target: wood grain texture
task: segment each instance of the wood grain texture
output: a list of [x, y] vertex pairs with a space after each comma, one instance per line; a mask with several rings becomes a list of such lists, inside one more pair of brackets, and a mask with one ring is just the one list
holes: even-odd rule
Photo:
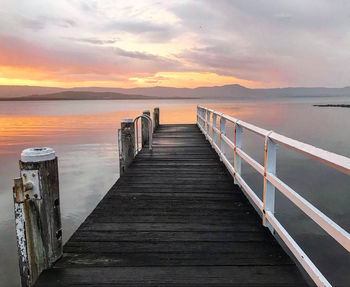
[[159, 125], [154, 136], [154, 147], [152, 152], [145, 148], [138, 154], [128, 170], [116, 183], [65, 245], [63, 258], [56, 263], [53, 269], [45, 271], [35, 286], [208, 286], [308, 286], [296, 266], [268, 231], [261, 225], [261, 219], [247, 200], [211, 147], [195, 125]]
[[62, 235], [60, 209], [58, 170], [57, 157], [56, 159], [40, 162], [19, 162], [21, 171], [26, 171], [37, 170], [38, 174], [42, 198], [38, 200], [34, 199], [28, 199], [23, 202], [23, 206], [26, 218], [26, 229], [27, 251], [29, 259], [29, 270], [31, 282], [35, 282], [43, 270], [51, 267], [53, 263], [59, 259], [62, 255]]

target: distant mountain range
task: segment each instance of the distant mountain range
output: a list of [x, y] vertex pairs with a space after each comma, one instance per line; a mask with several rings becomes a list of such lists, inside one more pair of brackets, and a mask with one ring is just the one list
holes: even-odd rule
[[8, 100], [25, 101], [29, 101], [52, 100], [121, 100], [126, 99], [130, 100], [137, 99], [159, 99], [159, 97], [153, 97], [140, 95], [126, 94], [119, 93], [113, 92], [102, 92], [80, 91], [64, 91], [60, 92], [45, 94], [39, 94], [26, 96], [6, 98], [0, 98], [0, 101]]
[[252, 98], [256, 97], [265, 98], [294, 97], [311, 97], [334, 96], [350, 96], [350, 87], [338, 88], [334, 88], [314, 87], [310, 88], [298, 87], [282, 88], [264, 89], [251, 89], [236, 84], [220, 86], [191, 88], [157, 87], [129, 88], [131, 89], [117, 88], [89, 87], [83, 88], [71, 88], [67, 89], [52, 87], [28, 86], [0, 86], [0, 100], [97, 100], [102, 99], [106, 100], [121, 99], [128, 99], [181, 98], [206, 98], [217, 99]]

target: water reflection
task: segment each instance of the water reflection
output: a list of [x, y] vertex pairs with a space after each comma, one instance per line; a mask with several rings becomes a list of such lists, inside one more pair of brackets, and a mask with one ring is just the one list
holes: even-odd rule
[[[19, 280], [13, 273], [18, 272], [13, 217], [13, 207], [11, 190], [12, 180], [18, 173], [18, 158], [22, 149], [31, 146], [50, 146], [55, 149], [59, 159], [61, 205], [64, 241], [69, 237], [100, 200], [118, 177], [117, 132], [121, 119], [125, 117], [134, 117], [144, 110], [160, 106], [160, 123], [194, 123], [196, 119], [196, 101], [153, 100], [146, 101], [28, 102], [23, 108], [10, 102], [0, 102], [0, 269], [0, 278], [1, 286], [19, 286]], [[310, 99], [295, 99], [279, 102], [219, 102], [204, 101], [200, 103], [257, 125], [350, 157], [349, 141], [350, 134], [346, 132], [350, 124], [350, 109], [313, 107]], [[280, 147], [278, 151], [278, 176], [343, 227], [349, 230], [350, 226], [350, 198], [348, 177], [310, 161], [293, 152]], [[340, 247], [293, 205], [277, 192], [277, 216], [285, 226], [293, 235], [330, 280], [339, 284], [349, 281], [347, 269], [350, 264], [350, 258]], [[263, 164], [263, 139], [244, 131], [243, 138], [243, 149], [258, 161]], [[247, 166], [243, 165], [243, 176], [261, 198], [262, 192], [262, 177]], [[232, 128], [228, 127], [228, 136], [233, 137]], [[322, 99], [325, 103], [331, 100]]]

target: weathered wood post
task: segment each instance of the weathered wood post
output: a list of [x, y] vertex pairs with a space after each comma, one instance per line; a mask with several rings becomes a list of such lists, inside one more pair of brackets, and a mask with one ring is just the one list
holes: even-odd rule
[[21, 283], [23, 287], [32, 286], [35, 282], [42, 271], [48, 268], [62, 256], [62, 235], [60, 211], [58, 168], [57, 158], [53, 149], [49, 148], [31, 148], [23, 151], [19, 162], [20, 172], [20, 178], [14, 179], [14, 202], [17, 242], [18, 248]]
[[156, 130], [159, 126], [159, 107], [155, 107], [154, 109], [153, 118], [154, 130]]
[[118, 132], [119, 136], [118, 135], [119, 139], [120, 171], [120, 175], [122, 175], [127, 169], [130, 164], [133, 160], [135, 155], [135, 133], [134, 122], [132, 118], [124, 118], [121, 123], [121, 128]]
[[[149, 140], [149, 131], [148, 120], [144, 118], [142, 118], [141, 121], [142, 142], [142, 146], [148, 144]], [[143, 112], [143, 116], [144, 115], [150, 116], [150, 111], [148, 110], [144, 110]]]

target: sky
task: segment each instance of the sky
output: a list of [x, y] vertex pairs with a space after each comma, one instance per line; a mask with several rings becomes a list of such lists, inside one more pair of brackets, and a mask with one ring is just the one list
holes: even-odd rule
[[189, 87], [237, 84], [252, 88], [265, 88], [295, 86], [314, 86], [341, 87], [350, 85], [350, 1], [326, 0], [210, 0], [147, 1], [143, 0], [122, 1], [112, 0], [61, 0], [57, 1], [41, 0], [0, 0], [0, 85], [30, 85], [68, 87], [97, 86], [125, 88], [155, 86]]

